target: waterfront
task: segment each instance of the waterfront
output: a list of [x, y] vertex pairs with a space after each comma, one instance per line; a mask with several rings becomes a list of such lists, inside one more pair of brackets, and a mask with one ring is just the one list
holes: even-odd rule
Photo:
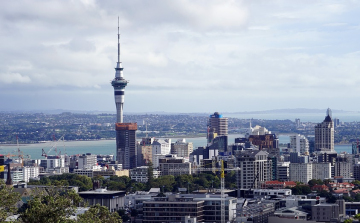
[[[61, 154], [65, 154], [71, 155], [87, 153], [98, 154], [111, 154], [115, 155], [115, 151], [116, 145], [115, 140], [99, 140], [97, 141], [59, 141], [56, 146], [56, 150], [61, 151]], [[30, 155], [32, 159], [41, 159], [42, 149], [44, 149], [47, 153], [51, 148], [50, 155], [55, 155], [55, 147], [53, 147], [54, 143], [52, 142], [44, 142], [46, 143], [35, 144], [31, 144], [21, 145], [20, 148], [24, 155]], [[194, 146], [194, 149], [201, 146], [206, 146], [206, 137], [197, 137], [195, 138], [186, 138], [186, 142], [192, 142]], [[5, 155], [9, 153], [16, 154], [18, 146], [16, 145], [0, 145], [0, 153]], [[341, 145], [335, 145], [335, 150], [339, 153], [344, 152], [351, 153], [351, 145], [347, 144]], [[283, 144], [289, 143], [289, 135], [279, 135], [279, 142]], [[243, 136], [241, 135], [237, 134], [229, 135], [229, 144], [234, 143], [235, 138]], [[174, 142], [179, 138], [172, 138], [172, 142]]]

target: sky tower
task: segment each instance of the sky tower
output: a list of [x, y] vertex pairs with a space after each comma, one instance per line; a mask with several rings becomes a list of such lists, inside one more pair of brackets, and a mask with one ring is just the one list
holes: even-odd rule
[[125, 87], [127, 86], [128, 82], [128, 81], [124, 79], [123, 75], [123, 71], [122, 64], [120, 61], [120, 43], [119, 22], [119, 17], [118, 20], [118, 55], [117, 62], [115, 70], [115, 78], [113, 79], [111, 83], [114, 89], [114, 94], [116, 107], [117, 113], [117, 123], [123, 123], [123, 107], [124, 101]]
[[129, 82], [123, 78], [123, 70], [122, 65], [120, 61], [120, 44], [119, 21], [118, 17], [118, 55], [117, 64], [115, 70], [115, 77], [111, 83], [114, 89], [114, 94], [117, 113], [117, 119], [115, 124], [116, 136], [116, 159], [120, 165], [121, 164], [123, 169], [132, 169], [136, 167], [137, 159], [136, 141], [136, 137], [137, 123], [123, 123], [123, 109], [125, 88]]

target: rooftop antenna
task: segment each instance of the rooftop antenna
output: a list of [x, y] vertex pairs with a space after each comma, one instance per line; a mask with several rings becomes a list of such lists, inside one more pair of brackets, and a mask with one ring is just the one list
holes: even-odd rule
[[119, 15], [118, 17], [118, 63], [120, 63], [120, 40], [119, 25]]

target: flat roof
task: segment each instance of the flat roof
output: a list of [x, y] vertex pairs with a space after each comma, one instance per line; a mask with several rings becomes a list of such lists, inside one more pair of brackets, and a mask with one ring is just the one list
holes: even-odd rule
[[85, 191], [77, 193], [80, 194], [97, 194], [95, 195], [100, 194], [114, 194], [123, 193], [127, 193], [124, 191]]

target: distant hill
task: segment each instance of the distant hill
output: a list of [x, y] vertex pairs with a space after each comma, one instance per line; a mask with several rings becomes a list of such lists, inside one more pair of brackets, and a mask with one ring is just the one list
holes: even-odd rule
[[[256, 111], [235, 112], [227, 113], [229, 112], [223, 112], [223, 114], [275, 114], [288, 113], [286, 114], [293, 113], [321, 113], [325, 114], [327, 109], [312, 109], [300, 108], [297, 108], [293, 109], [276, 109], [272, 110]], [[358, 113], [360, 112], [354, 111], [335, 110], [332, 110], [332, 112], [337, 113]]]
[[[278, 109], [259, 111], [251, 111], [233, 112], [229, 112], [219, 111], [223, 114], [286, 114], [295, 113], [299, 114], [304, 113], [302, 114], [311, 113], [313, 114], [318, 113], [325, 114], [327, 109], [316, 109], [298, 108], [293, 109]], [[4, 111], [0, 111], [0, 112], [21, 113], [35, 113], [56, 114], [60, 114], [65, 112], [69, 112], [79, 114], [115, 114], [117, 111], [103, 111], [93, 110], [89, 111], [81, 110], [73, 110], [57, 109], [52, 110], [24, 110]], [[202, 116], [206, 116], [213, 113], [215, 111], [209, 111], [208, 113], [202, 112], [177, 112], [155, 111], [151, 111], [147, 112], [124, 112], [125, 115], [143, 115], [147, 114], [170, 115], [181, 115]], [[338, 114], [341, 113], [360, 113], [359, 111], [332, 110], [333, 112]]]

